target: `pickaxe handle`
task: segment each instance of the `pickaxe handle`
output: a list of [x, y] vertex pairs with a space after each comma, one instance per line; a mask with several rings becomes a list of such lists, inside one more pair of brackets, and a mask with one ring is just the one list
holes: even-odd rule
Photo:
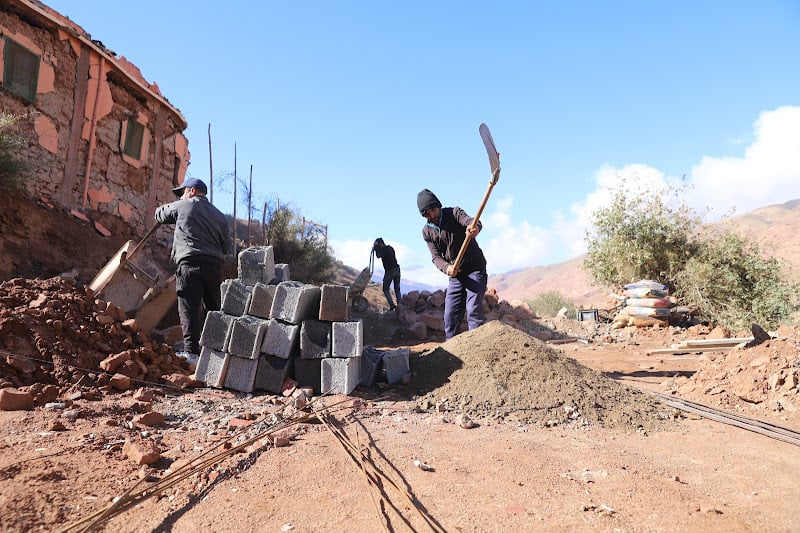
[[459, 269], [469, 243], [472, 239], [469, 232], [473, 228], [477, 227], [481, 215], [484, 208], [495, 185], [499, 179], [500, 173], [499, 154], [496, 149], [493, 139], [486, 125], [482, 123], [479, 127], [479, 133], [485, 146], [489, 159], [492, 176], [482, 201], [475, 215], [471, 224], [467, 227], [467, 231], [465, 239], [453, 264], [454, 270], [456, 273]]
[[469, 232], [472, 228], [477, 227], [480, 217], [493, 189], [499, 178], [499, 168], [493, 173], [493, 179], [490, 180], [482, 201], [471, 224], [467, 227], [467, 231], [465, 239], [453, 264], [454, 270], [457, 272], [460, 266], [468, 246], [472, 238]]

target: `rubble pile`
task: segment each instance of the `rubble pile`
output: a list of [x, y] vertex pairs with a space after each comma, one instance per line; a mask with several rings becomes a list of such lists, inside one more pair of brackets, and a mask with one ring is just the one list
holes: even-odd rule
[[[800, 333], [797, 328], [782, 327], [777, 330], [772, 338], [760, 342], [756, 340], [740, 344], [725, 352], [708, 351], [701, 355], [698, 369], [691, 378], [679, 377], [665, 381], [664, 388], [681, 396], [724, 409], [757, 415], [764, 411], [795, 416], [800, 408]], [[728, 338], [729, 334], [721, 336], [712, 331], [708, 338]]]
[[[445, 290], [431, 291], [411, 291], [403, 295], [398, 312], [398, 320], [411, 337], [420, 341], [434, 341], [439, 342], [444, 340], [444, 310]], [[553, 337], [552, 331], [538, 322], [536, 313], [525, 302], [517, 302], [513, 305], [506, 301], [500, 299], [495, 289], [489, 288], [485, 294], [483, 305], [483, 312], [487, 322], [497, 320], [516, 329], [523, 331], [541, 340], [548, 340]]]
[[178, 375], [188, 379], [189, 364], [176, 357], [171, 346], [156, 342], [138, 329], [135, 320], [127, 318], [119, 308], [94, 296], [86, 287], [76, 285], [72, 280], [55, 277], [47, 280], [16, 278], [0, 283], [0, 390], [14, 388], [32, 391], [35, 406], [43, 404], [69, 389], [92, 389], [98, 394], [126, 388], [124, 383], [139, 380], [154, 383], [174, 383]]

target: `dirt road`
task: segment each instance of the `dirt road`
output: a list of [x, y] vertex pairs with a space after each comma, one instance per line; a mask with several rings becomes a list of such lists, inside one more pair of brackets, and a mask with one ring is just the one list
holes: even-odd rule
[[[477, 418], [477, 427], [465, 429], [443, 401], [430, 410], [419, 411], [420, 394], [413, 393], [414, 380], [435, 370], [428, 366], [440, 345], [412, 345], [412, 382], [406, 386], [358, 390], [334, 416], [351, 440], [366, 449], [379, 468], [402, 489], [402, 494], [384, 482], [382, 492], [370, 487], [359, 463], [348, 456], [326, 427], [317, 422], [291, 425], [271, 445], [254, 445], [190, 476], [155, 497], [144, 500], [100, 526], [106, 531], [380, 531], [578, 531], [799, 531], [797, 475], [800, 471], [799, 447], [731, 426], [693, 416], [675, 416], [651, 430], [585, 421], [592, 406], [584, 406], [584, 423], [523, 423], [510, 416]], [[0, 529], [7, 531], [53, 531], [93, 514], [144, 478], [152, 484], [232, 434], [268, 426], [285, 399], [273, 396], [254, 396], [213, 389], [186, 391], [163, 389], [147, 407], [132, 398], [132, 392], [76, 401], [66, 408], [38, 408], [33, 411], [0, 412]], [[572, 343], [549, 349], [537, 340], [528, 348], [552, 354], [551, 363], [573, 369], [573, 359], [613, 380], [645, 389], [662, 389], [677, 376], [688, 380], [702, 363], [702, 355], [647, 356], [647, 349], [664, 345], [665, 338], [638, 336], [625, 342]], [[153, 466], [139, 466], [124, 453], [125, 441], [140, 438], [156, 441], [161, 457]], [[164, 414], [165, 423], [150, 427], [134, 422], [134, 415], [149, 409]], [[472, 357], [462, 353], [462, 370], [448, 374], [450, 384], [463, 380]], [[773, 422], [800, 430], [797, 419], [787, 413], [773, 415]], [[434, 528], [423, 520], [409, 502], [416, 501]], [[566, 374], [562, 389], [580, 385]], [[430, 472], [416, 467], [415, 459], [431, 466]], [[458, 344], [450, 343], [450, 353], [460, 354]]]

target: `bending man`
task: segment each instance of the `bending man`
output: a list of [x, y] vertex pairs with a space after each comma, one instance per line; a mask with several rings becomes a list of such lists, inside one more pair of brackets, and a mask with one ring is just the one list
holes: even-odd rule
[[382, 238], [377, 238], [374, 242], [373, 249], [377, 257], [381, 259], [384, 267], [383, 287], [383, 292], [388, 302], [390, 311], [396, 310], [396, 305], [393, 303], [390, 291], [390, 286], [394, 284], [394, 291], [398, 306], [401, 298], [400, 286], [401, 270], [396, 258], [395, 251], [392, 246], [385, 244]]

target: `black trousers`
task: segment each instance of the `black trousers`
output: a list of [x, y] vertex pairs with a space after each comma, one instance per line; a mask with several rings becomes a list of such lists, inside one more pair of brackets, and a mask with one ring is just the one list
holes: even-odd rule
[[178, 312], [184, 338], [184, 350], [196, 354], [200, 354], [200, 339], [205, 316], [208, 311], [220, 310], [221, 304], [221, 293], [220, 293], [222, 262], [212, 257], [201, 256], [184, 259], [179, 263], [176, 275], [176, 285]]

